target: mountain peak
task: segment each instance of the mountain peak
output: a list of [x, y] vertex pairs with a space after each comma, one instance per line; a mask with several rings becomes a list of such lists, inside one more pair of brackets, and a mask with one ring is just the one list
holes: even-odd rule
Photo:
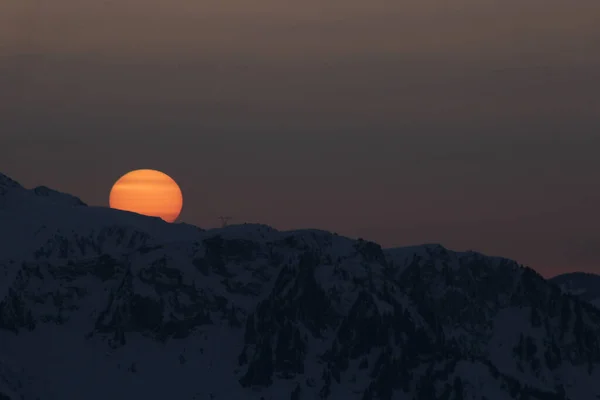
[[3, 198], [3, 207], [14, 207], [31, 206], [38, 207], [38, 203], [41, 201], [49, 204], [65, 206], [87, 206], [84, 202], [75, 196], [52, 189], [45, 186], [39, 186], [32, 189], [26, 189], [16, 181], [6, 175], [0, 173], [0, 194]]
[[17, 182], [11, 178], [1, 173], [0, 174], [0, 194], [5, 194], [8, 190], [13, 189], [22, 188], [22, 186]]

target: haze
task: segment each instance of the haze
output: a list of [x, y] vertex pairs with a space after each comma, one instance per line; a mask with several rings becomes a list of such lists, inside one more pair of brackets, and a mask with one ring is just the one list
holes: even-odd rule
[[547, 275], [573, 270], [600, 272], [599, 237], [600, 163], [597, 152], [600, 147], [600, 11], [596, 0], [540, 1], [441, 0], [301, 2], [260, 1], [55, 1], [4, 0], [0, 16], [0, 170], [30, 187], [42, 184], [77, 195], [90, 204], [107, 205], [110, 187], [125, 171], [141, 168], [160, 169], [177, 179], [187, 200], [181, 220], [207, 227], [218, 225], [218, 215], [231, 215], [235, 222], [261, 222], [283, 229], [314, 227], [374, 240], [388, 247], [436, 241], [454, 249], [471, 249], [514, 258]]

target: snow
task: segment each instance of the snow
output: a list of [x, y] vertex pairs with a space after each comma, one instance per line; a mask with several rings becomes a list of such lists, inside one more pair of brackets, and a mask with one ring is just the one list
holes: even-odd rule
[[[463, 353], [460, 358], [434, 360], [422, 355], [410, 372], [413, 377], [410, 393], [395, 391], [392, 400], [413, 399], [418, 382], [431, 369], [442, 370], [455, 361], [445, 377], [434, 382], [438, 396], [458, 377], [462, 379], [465, 399], [512, 399], [502, 378], [494, 375], [484, 361], [489, 362], [502, 374], [539, 389], [554, 391], [557, 382], [563, 382], [572, 400], [587, 400], [600, 393], [598, 365], [590, 374], [585, 363], [575, 361], [579, 354], [566, 355], [576, 344], [572, 318], [565, 332], [559, 332], [559, 316], [542, 315], [549, 329], [531, 324], [532, 303], [547, 301], [522, 291], [523, 271], [513, 261], [472, 252], [454, 252], [436, 244], [383, 249], [358, 241], [319, 230], [280, 231], [262, 224], [243, 224], [208, 230], [185, 224], [169, 224], [157, 218], [80, 204], [77, 198], [45, 188], [27, 190], [0, 173], [0, 325], [18, 321], [18, 312], [30, 313], [36, 325], [33, 331], [17, 325], [18, 333], [0, 328], [0, 391], [15, 398], [52, 400], [157, 399], [171, 398], [183, 400], [288, 399], [296, 386], [302, 387], [301, 399], [319, 399], [325, 372], [331, 373], [331, 365], [322, 355], [343, 344], [340, 321], [346, 321], [352, 339], [362, 330], [347, 318], [351, 309], [376, 324], [399, 310], [406, 313], [410, 326], [401, 331], [400, 344], [371, 345], [340, 372], [340, 383], [332, 378], [330, 400], [361, 400], [367, 388], [375, 382], [373, 366], [382, 354], [399, 358], [413, 350], [402, 346], [419, 336], [434, 340], [439, 333], [449, 343], [456, 343]], [[282, 339], [282, 326], [292, 326], [306, 345], [303, 373], [284, 378], [274, 371], [271, 385], [243, 388], [239, 381], [249, 368], [238, 361], [245, 345], [250, 355], [268, 340], [274, 351]], [[333, 317], [318, 336], [298, 315], [273, 315], [280, 298], [298, 314], [312, 312], [312, 294], [298, 280], [305, 273], [307, 267], [325, 296]], [[536, 371], [513, 351], [523, 336], [536, 345], [533, 356], [544, 361], [543, 350], [552, 339], [561, 342], [566, 360], [553, 370], [543, 365]], [[252, 345], [245, 342], [245, 326], [248, 316], [258, 317], [257, 307], [269, 307], [262, 322], [269, 330]], [[582, 322], [591, 333], [600, 335], [600, 315], [584, 309]], [[235, 248], [229, 253], [213, 249], [210, 239], [219, 237]], [[572, 283], [562, 287], [574, 294], [589, 296], [593, 289]], [[160, 337], [168, 323], [185, 330], [181, 336]], [[147, 309], [134, 309], [134, 299], [150, 299]], [[204, 313], [211, 319], [192, 326], [195, 316]], [[308, 253], [315, 259], [308, 267], [298, 263]], [[567, 309], [574, 313], [576, 299], [566, 296]], [[552, 285], [536, 281], [542, 297]], [[499, 277], [505, 283], [495, 294], [493, 284]], [[286, 284], [274, 285], [285, 274]], [[361, 360], [368, 360], [368, 368], [360, 368]], [[430, 325], [433, 317], [442, 328]], [[367, 301], [356, 307], [359, 296]], [[126, 343], [115, 340], [121, 333]], [[522, 304], [512, 304], [521, 295]], [[346, 357], [341, 349], [337, 357]]]

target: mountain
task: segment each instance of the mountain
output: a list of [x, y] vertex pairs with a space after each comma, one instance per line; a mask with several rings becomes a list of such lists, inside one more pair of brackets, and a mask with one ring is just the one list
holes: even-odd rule
[[77, 197], [59, 192], [46, 187], [42, 186], [29, 190], [22, 187], [19, 183], [0, 173], [0, 207], [4, 208], [11, 207], [18, 207], [24, 204], [29, 206], [36, 204], [46, 205], [50, 204], [68, 206], [85, 206], [85, 204]]
[[129, 399], [228, 400], [232, 399], [281, 400], [322, 399], [339, 400], [596, 399], [600, 398], [600, 310], [541, 278], [537, 273], [510, 260], [471, 252], [455, 252], [436, 244], [389, 249], [361, 239], [355, 240], [320, 230], [279, 231], [265, 225], [247, 224], [209, 230], [84, 204], [56, 191], [45, 197], [0, 174], [0, 360], [0, 400], [72, 400]]
[[584, 300], [600, 308], [600, 275], [580, 272], [573, 272], [559, 275], [550, 279], [551, 282], [559, 286], [565, 292], [579, 297]]

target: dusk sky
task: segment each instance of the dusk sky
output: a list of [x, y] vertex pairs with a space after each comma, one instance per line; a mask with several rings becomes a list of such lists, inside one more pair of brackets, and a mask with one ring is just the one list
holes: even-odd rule
[[218, 215], [233, 216], [232, 223], [259, 222], [281, 229], [318, 228], [375, 241], [386, 247], [435, 242], [456, 250], [474, 250], [515, 259], [547, 276], [574, 270], [600, 272], [600, 7], [597, 0], [408, 0], [286, 1], [107, 0], [3, 0], [0, 12], [0, 171], [28, 187], [44, 185], [77, 195], [89, 204], [107, 206], [110, 187], [122, 174], [137, 168], [156, 168], [175, 178], [184, 192], [184, 210], [179, 220], [205, 228], [219, 226]]

